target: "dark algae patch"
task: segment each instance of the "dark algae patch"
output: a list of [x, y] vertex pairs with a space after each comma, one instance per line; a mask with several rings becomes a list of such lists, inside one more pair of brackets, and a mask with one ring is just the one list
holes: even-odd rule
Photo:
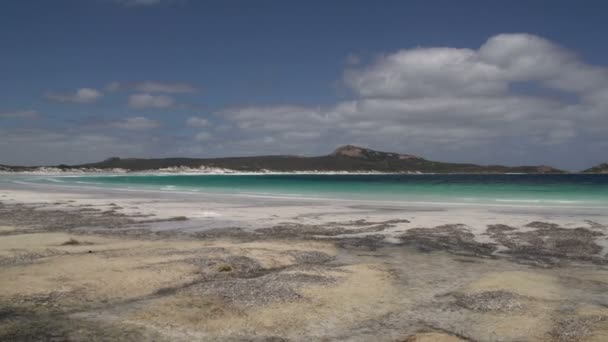
[[596, 243], [596, 238], [606, 235], [599, 231], [582, 227], [576, 228], [563, 228], [556, 224], [536, 221], [525, 225], [533, 230], [522, 231], [503, 225], [495, 225], [489, 226], [486, 233], [495, 240], [507, 248], [502, 254], [513, 258], [519, 262], [546, 267], [556, 266], [568, 261], [589, 262], [597, 264], [607, 264], [606, 256], [600, 254], [602, 247]]
[[467, 230], [465, 225], [457, 224], [439, 226], [432, 228], [414, 228], [410, 229], [404, 234], [399, 237], [404, 245], [416, 247], [420, 252], [445, 251], [451, 253], [460, 255], [481, 256], [490, 257], [496, 249], [496, 245], [488, 243], [480, 243], [474, 240], [474, 234]]

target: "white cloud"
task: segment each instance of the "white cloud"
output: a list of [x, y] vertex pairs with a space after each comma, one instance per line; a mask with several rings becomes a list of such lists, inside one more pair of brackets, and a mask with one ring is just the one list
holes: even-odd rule
[[144, 81], [144, 82], [134, 84], [134, 89], [138, 91], [144, 92], [157, 93], [194, 93], [199, 92], [197, 88], [187, 83], [171, 82]]
[[[466, 157], [451, 159], [465, 161], [473, 156], [488, 156], [488, 151], [494, 151], [491, 162], [500, 162], [500, 155], [513, 155], [520, 152], [532, 155], [545, 148], [593, 139], [601, 139], [601, 132], [608, 133], [608, 67], [586, 64], [578, 55], [543, 38], [527, 34], [502, 34], [490, 38], [478, 49], [439, 47], [405, 49], [386, 55], [370, 65], [349, 68], [345, 73], [344, 82], [357, 96], [354, 100], [340, 102], [327, 108], [286, 105], [230, 108], [215, 113], [231, 123], [240, 131], [243, 140], [251, 141], [252, 136], [272, 136], [278, 146], [295, 150], [307, 146], [306, 150], [315, 150], [333, 144], [356, 142], [375, 147], [414, 153], [431, 153], [430, 157], [452, 155], [458, 150]], [[538, 91], [518, 90], [519, 84], [532, 84]]]
[[217, 113], [217, 115], [234, 122], [238, 128], [248, 131], [284, 131], [296, 128], [301, 130], [312, 129], [316, 129], [321, 125], [330, 123], [328, 113], [318, 108], [286, 105], [284, 106], [242, 107], [240, 108], [228, 108]]
[[321, 137], [321, 132], [319, 131], [299, 132], [289, 131], [282, 134], [282, 137], [287, 140], [298, 140], [300, 141], [305, 140], [303, 141], [310, 140], [315, 140]]
[[201, 132], [197, 134], [196, 133], [195, 140], [201, 142], [207, 141], [212, 139], [213, 137], [210, 133], [206, 132]]
[[81, 88], [75, 91], [77, 92], [67, 94], [49, 93], [45, 94], [45, 98], [51, 101], [57, 102], [70, 103], [78, 103], [82, 104], [89, 103], [93, 103], [97, 101], [103, 97], [103, 93], [95, 89], [91, 88]]
[[133, 117], [122, 120], [114, 123], [114, 126], [121, 129], [132, 130], [146, 130], [156, 128], [160, 126], [160, 125], [157, 121], [139, 116], [141, 117]]
[[153, 95], [145, 93], [143, 94], [135, 94], [130, 96], [128, 103], [129, 107], [136, 109], [157, 108], [168, 108], [174, 105], [175, 101], [172, 97], [164, 95]]
[[39, 117], [39, 113], [37, 111], [33, 110], [24, 110], [22, 111], [4, 112], [0, 112], [0, 118], [9, 118], [26, 119], [30, 119]]
[[197, 117], [189, 117], [186, 121], [187, 125], [191, 127], [204, 127], [209, 125], [209, 120], [205, 119], [207, 118]]
[[112, 82], [105, 87], [109, 91], [117, 91], [123, 89], [128, 90], [132, 90], [145, 93], [187, 94], [198, 93], [200, 89], [190, 84], [182, 82], [171, 82], [149, 81], [144, 81], [142, 82], [126, 83], [116, 82]]
[[576, 93], [588, 92], [599, 87], [606, 87], [608, 72], [607, 68], [588, 65], [581, 61], [576, 54], [540, 37], [528, 34], [501, 34], [491, 38], [477, 50], [454, 48], [420, 48], [400, 50], [381, 59], [369, 67], [347, 72], [345, 78], [346, 84], [361, 96], [395, 98], [435, 97], [448, 95], [457, 96], [483, 96], [500, 95], [508, 92], [511, 84], [517, 82], [537, 82], [544, 87]]
[[496, 66], [481, 61], [473, 50], [466, 49], [444, 48], [431, 48], [403, 50], [384, 58], [374, 65], [360, 70], [352, 70], [346, 73], [346, 84], [361, 96], [365, 97], [410, 98], [420, 97], [430, 95], [488, 95], [504, 93], [508, 88], [505, 82], [496, 76], [501, 72]]

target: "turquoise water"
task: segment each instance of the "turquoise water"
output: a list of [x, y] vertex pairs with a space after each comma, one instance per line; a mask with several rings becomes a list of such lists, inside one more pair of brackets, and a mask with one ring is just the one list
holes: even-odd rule
[[331, 198], [357, 200], [371, 200], [458, 203], [473, 203], [495, 205], [524, 205], [579, 206], [608, 207], [608, 175], [446, 175], [379, 175], [374, 175], [112, 175], [60, 176], [34, 176], [20, 177], [21, 181], [43, 183], [59, 183], [71, 186], [84, 186], [126, 189], [148, 189], [164, 191], [178, 191], [237, 194], [247, 196], [284, 196], [310, 198]]

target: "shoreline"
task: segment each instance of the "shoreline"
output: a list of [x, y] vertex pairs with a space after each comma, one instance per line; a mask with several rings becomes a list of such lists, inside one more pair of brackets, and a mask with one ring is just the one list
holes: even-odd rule
[[[56, 187], [66, 189], [75, 189], [83, 191], [100, 191], [111, 190], [119, 192], [147, 192], [161, 194], [188, 194], [196, 196], [218, 196], [305, 201], [356, 203], [373, 203], [379, 205], [450, 207], [483, 208], [529, 208], [537, 210], [554, 209], [601, 210], [605, 208], [604, 201], [595, 199], [586, 201], [581, 200], [538, 198], [461, 198], [457, 197], [446, 200], [441, 200], [442, 196], [431, 193], [427, 196], [409, 199], [405, 197], [401, 198], [393, 197], [380, 198], [340, 192], [327, 192], [322, 195], [293, 193], [280, 189], [275, 192], [270, 192], [254, 188], [241, 190], [236, 192], [221, 188], [198, 188], [194, 185], [179, 185], [149, 184], [135, 183], [131, 184], [80, 182], [69, 183], [51, 179], [46, 182], [26, 181], [19, 179], [5, 179], [4, 185], [10, 187], [11, 183], [18, 184], [16, 188], [36, 186], [41, 187]], [[142, 174], [132, 176], [183, 176], [175, 174]], [[68, 178], [79, 177], [83, 175], [43, 175], [60, 178]], [[103, 177], [126, 176], [121, 174], [98, 175]]]
[[233, 175], [237, 176], [242, 175], [545, 175], [549, 176], [562, 175], [608, 175], [606, 172], [595, 172], [567, 171], [559, 173], [527, 172], [433, 172], [411, 171], [392, 172], [376, 171], [372, 170], [368, 171], [320, 171], [314, 170], [292, 171], [283, 171], [261, 170], [257, 171], [217, 170], [213, 171], [209, 170], [188, 169], [170, 170], [156, 169], [158, 170], [145, 170], [137, 171], [125, 169], [112, 169], [108, 170], [104, 169], [86, 169], [65, 171], [58, 168], [48, 167], [42, 167], [38, 170], [22, 171], [12, 171], [0, 170], [0, 175], [16, 175], [69, 176], [92, 175], [111, 176], [115, 175], [119, 176], [132, 175]]

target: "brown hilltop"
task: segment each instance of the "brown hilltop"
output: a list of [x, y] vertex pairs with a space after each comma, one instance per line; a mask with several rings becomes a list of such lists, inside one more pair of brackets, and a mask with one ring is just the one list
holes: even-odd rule
[[405, 160], [424, 159], [414, 155], [394, 153], [388, 152], [382, 152], [353, 145], [345, 145], [339, 147], [330, 154], [330, 156], [341, 156], [354, 158], [373, 159], [394, 159]]

